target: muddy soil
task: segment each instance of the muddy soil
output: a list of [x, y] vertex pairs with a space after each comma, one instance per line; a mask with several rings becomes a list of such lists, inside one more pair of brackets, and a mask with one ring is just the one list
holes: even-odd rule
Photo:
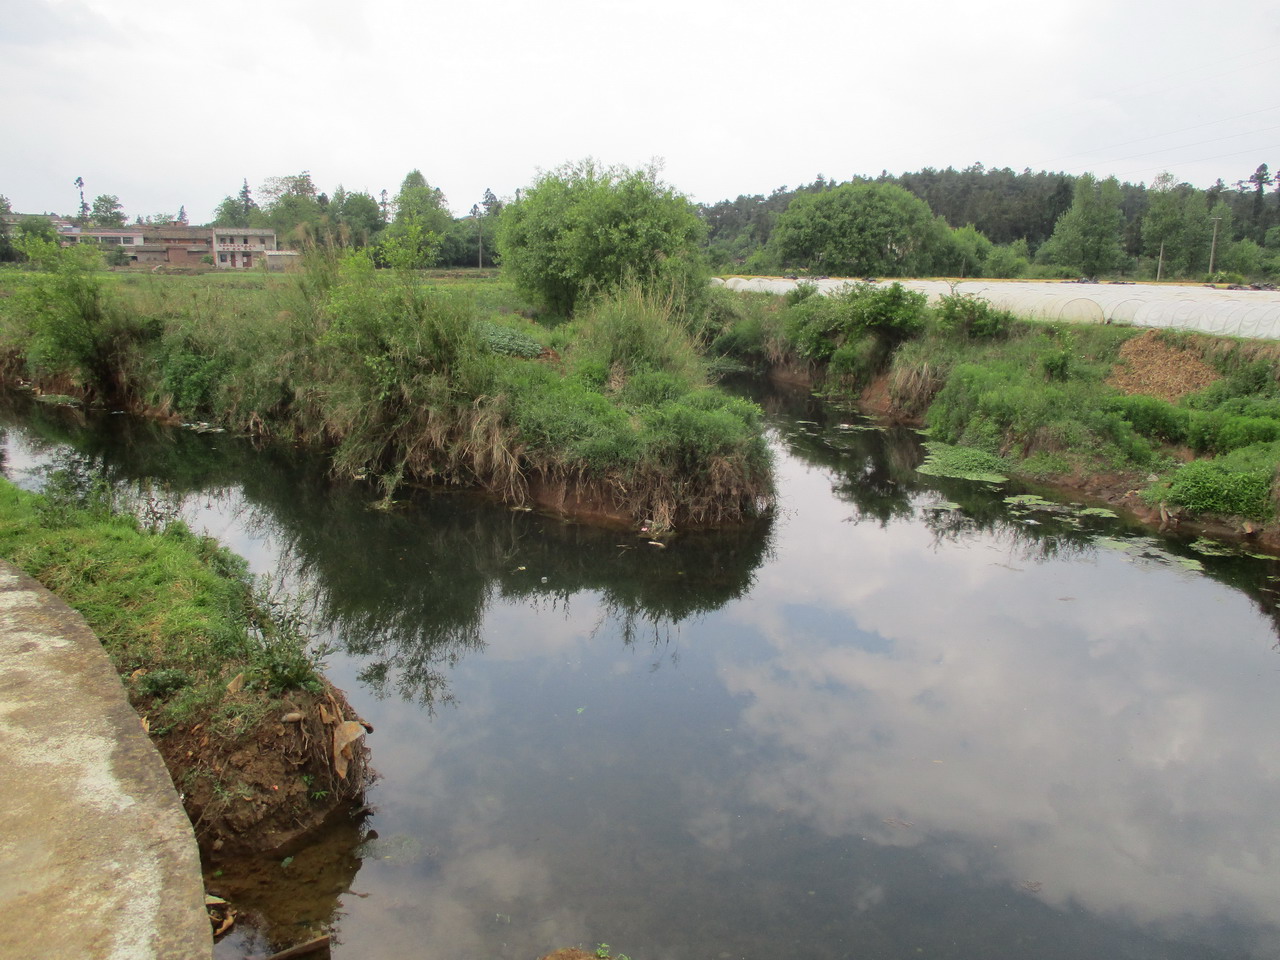
[[230, 741], [211, 732], [204, 723], [178, 728], [155, 740], [194, 827], [206, 863], [237, 855], [273, 853], [316, 829], [339, 810], [359, 803], [374, 774], [368, 763], [366, 736], [373, 729], [355, 714], [342, 692], [327, 684], [320, 695], [296, 691], [277, 701], [269, 713], [252, 730]]

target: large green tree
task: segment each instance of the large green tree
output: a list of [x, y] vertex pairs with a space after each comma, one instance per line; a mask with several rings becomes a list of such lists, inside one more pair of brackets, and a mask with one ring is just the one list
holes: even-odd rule
[[1125, 220], [1121, 204], [1122, 192], [1118, 181], [1113, 177], [1101, 182], [1086, 172], [1077, 179], [1071, 208], [1059, 218], [1052, 235], [1038, 252], [1037, 258], [1044, 262], [1064, 266], [1089, 276], [1096, 276], [1112, 272], [1123, 264], [1124, 255], [1121, 241]]
[[700, 245], [705, 229], [689, 199], [661, 180], [656, 164], [633, 170], [624, 166], [602, 166], [590, 158], [542, 173], [522, 196], [502, 210], [496, 238], [504, 269], [523, 292], [556, 314], [569, 315], [587, 292], [612, 286], [630, 276], [645, 283], [658, 278], [699, 282], [702, 275]]
[[117, 196], [104, 194], [96, 197], [92, 203], [91, 212], [91, 221], [95, 226], [110, 228], [122, 228], [125, 224], [126, 220], [122, 205]]
[[420, 171], [416, 169], [407, 174], [394, 201], [395, 212], [392, 221], [382, 233], [381, 244], [383, 259], [401, 268], [420, 269], [435, 265], [438, 261], [442, 244], [453, 222], [444, 194], [440, 189], [431, 186]]
[[1148, 208], [1142, 220], [1143, 253], [1159, 263], [1158, 272], [1162, 278], [1189, 276], [1202, 269], [1207, 261], [1210, 239], [1210, 227], [1208, 203], [1205, 193], [1186, 183], [1176, 183], [1173, 175], [1166, 172], [1157, 177], [1148, 190]]
[[770, 239], [770, 251], [780, 265], [845, 276], [922, 276], [944, 270], [952, 254], [949, 231], [945, 223], [934, 216], [926, 203], [902, 188], [888, 183], [852, 183], [819, 192], [798, 194], [778, 219]]

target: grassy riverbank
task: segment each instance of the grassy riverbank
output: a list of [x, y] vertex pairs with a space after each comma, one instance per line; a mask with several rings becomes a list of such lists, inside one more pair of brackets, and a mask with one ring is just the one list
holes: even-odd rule
[[221, 850], [271, 849], [322, 818], [328, 811], [361, 795], [368, 778], [361, 744], [348, 747], [350, 765], [334, 757], [335, 732], [354, 734], [359, 723], [340, 692], [327, 684], [297, 612], [266, 594], [248, 573], [245, 561], [208, 538], [193, 534], [180, 520], [150, 511], [148, 523], [140, 521], [129, 503], [107, 485], [63, 472], [51, 475], [44, 495], [25, 492], [0, 479], [0, 555], [29, 573], [84, 616], [118, 670], [129, 697], [166, 762], [206, 854]]
[[969, 297], [950, 296], [936, 310], [926, 307], [924, 297], [895, 286], [884, 289], [863, 286], [841, 296], [819, 297], [804, 287], [789, 296], [744, 295], [714, 342], [717, 349], [757, 369], [783, 369], [809, 379], [830, 395], [858, 398], [881, 415], [923, 424], [931, 437], [932, 468], [964, 473], [1011, 474], [1082, 489], [1166, 520], [1180, 516], [1222, 523], [1235, 530], [1276, 539], [1277, 470], [1280, 466], [1280, 344], [1113, 326], [1026, 322]]
[[50, 248], [35, 271], [10, 271], [0, 282], [10, 295], [0, 300], [0, 367], [10, 380], [33, 379], [42, 389], [182, 419], [215, 421], [237, 431], [327, 445], [338, 473], [378, 480], [388, 501], [406, 480], [477, 485], [512, 503], [533, 503], [655, 528], [730, 522], [768, 510], [772, 497], [771, 466], [756, 407], [714, 389], [697, 341], [704, 305], [632, 283], [602, 293], [577, 312], [572, 322], [549, 326], [529, 321], [509, 285], [489, 278], [469, 282], [375, 269], [366, 253], [314, 250], [296, 276], [172, 277], [106, 275], [80, 251]]

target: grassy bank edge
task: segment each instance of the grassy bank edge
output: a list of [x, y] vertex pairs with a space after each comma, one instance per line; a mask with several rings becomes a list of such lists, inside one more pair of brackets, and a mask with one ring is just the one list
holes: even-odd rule
[[275, 613], [248, 572], [246, 562], [208, 537], [196, 535], [176, 519], [151, 530], [120, 508], [104, 485], [35, 495], [0, 478], [0, 554], [48, 588], [84, 617], [119, 673], [128, 697], [167, 765], [206, 856], [215, 851], [271, 849], [301, 833], [362, 794], [369, 775], [361, 742], [347, 746], [344, 775], [337, 774], [334, 732], [359, 722], [340, 692], [327, 682], [308, 646], [308, 638]]
[[[1280, 546], [1278, 474], [1280, 470], [1280, 344], [1180, 331], [1027, 320], [996, 309], [977, 297], [953, 294], [931, 309], [923, 296], [894, 285], [878, 288], [861, 284], [832, 297], [804, 285], [786, 295], [739, 294], [713, 347], [753, 368], [804, 380], [832, 399], [859, 400], [866, 411], [889, 420], [923, 426], [940, 451], [945, 444], [960, 459], [985, 458], [989, 472], [1081, 492], [1123, 507], [1142, 519], [1161, 523], [1194, 521], [1214, 536], [1242, 535]], [[1149, 378], [1152, 353], [1165, 361], [1164, 377]]]

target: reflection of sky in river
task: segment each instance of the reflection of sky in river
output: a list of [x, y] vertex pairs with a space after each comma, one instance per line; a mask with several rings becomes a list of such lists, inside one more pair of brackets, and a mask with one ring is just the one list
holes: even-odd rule
[[[456, 701], [429, 714], [409, 702], [375, 699], [358, 682], [359, 658], [333, 657], [330, 674], [378, 729], [370, 743], [382, 780], [372, 792], [377, 833], [339, 918], [337, 956], [453, 958], [471, 956], [531, 958], [556, 946], [606, 940], [640, 960], [716, 957], [1102, 957], [1275, 956], [1280, 918], [1280, 758], [1275, 747], [1280, 671], [1273, 628], [1242, 593], [1200, 575], [1106, 551], [1040, 561], [1004, 534], [976, 533], [943, 542], [917, 520], [849, 523], [852, 506], [833, 497], [829, 473], [783, 457], [783, 512], [773, 550], [745, 598], [681, 624], [643, 630], [629, 647], [596, 593], [491, 600], [483, 620], [484, 649], [468, 652], [447, 674]], [[271, 533], [232, 494], [195, 503], [203, 521], [264, 570], [273, 565]], [[528, 570], [552, 592], [557, 570]]]
[[989, 533], [941, 544], [919, 523], [843, 524], [850, 508], [831, 499], [826, 475], [789, 464], [786, 528], [749, 597], [646, 644], [623, 649], [587, 594], [538, 613], [521, 604], [496, 605], [485, 620], [486, 649], [450, 674], [458, 702], [425, 727], [420, 717], [386, 704], [374, 747], [387, 781], [377, 792], [379, 831], [414, 836], [428, 850], [415, 860], [367, 862], [358, 882], [384, 909], [353, 909], [340, 928], [348, 943], [432, 951], [420, 938], [446, 945], [438, 955], [530, 956], [547, 945], [609, 940], [642, 957], [933, 954], [964, 956], [1166, 956], [1271, 955], [1276, 948], [1280, 788], [1274, 739], [1278, 669], [1270, 628], [1241, 594], [1203, 577], [1109, 553], [1041, 563]]

